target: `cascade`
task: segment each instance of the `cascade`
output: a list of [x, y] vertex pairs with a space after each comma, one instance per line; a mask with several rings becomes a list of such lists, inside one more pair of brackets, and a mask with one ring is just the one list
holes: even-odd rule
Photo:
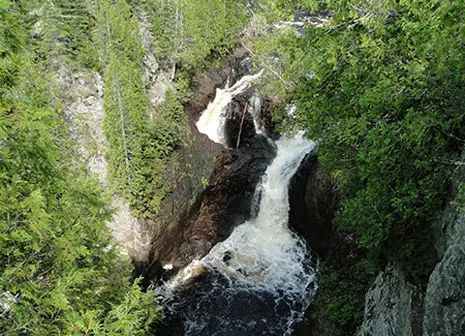
[[250, 107], [249, 111], [252, 115], [255, 130], [256, 134], [262, 134], [266, 136], [266, 128], [263, 120], [261, 119], [260, 114], [262, 107], [262, 100], [260, 96], [256, 94], [255, 94], [250, 97], [250, 98], [248, 103]]
[[[203, 335], [270, 335], [288, 335], [294, 323], [302, 318], [315, 289], [314, 278], [316, 273], [306, 242], [288, 227], [289, 213], [289, 201], [288, 192], [289, 184], [305, 156], [315, 148], [315, 143], [305, 139], [301, 132], [291, 137], [283, 136], [275, 142], [278, 154], [267, 168], [256, 190], [253, 202], [254, 214], [252, 218], [237, 226], [227, 239], [215, 245], [206, 256], [199, 260], [195, 260], [174, 277], [157, 288], [157, 292], [166, 300], [162, 303], [167, 309], [167, 323], [184, 326], [181, 334], [190, 336]], [[216, 98], [203, 113], [197, 125], [200, 131], [208, 135], [212, 140], [224, 144], [225, 109], [234, 96], [244, 91], [260, 74], [252, 76], [245, 76], [229, 89], [218, 89]], [[256, 131], [260, 131], [260, 121], [254, 116]], [[256, 105], [260, 103], [249, 101]], [[172, 265], [164, 265], [168, 268]]]
[[287, 226], [289, 209], [288, 194], [288, 184], [305, 156], [314, 148], [315, 144], [306, 140], [300, 134], [291, 139], [283, 137], [276, 142], [277, 148], [277, 155], [267, 170], [259, 187], [260, 192], [255, 194], [259, 203], [257, 216], [236, 228], [228, 239], [216, 245], [202, 261], [207, 265], [226, 275], [241, 285], [252, 286], [258, 289], [273, 291], [282, 290], [291, 291], [295, 294], [304, 292], [312, 277], [305, 273], [303, 262], [308, 255], [305, 246], [301, 239], [291, 232]]
[[262, 70], [259, 73], [242, 77], [241, 79], [232, 86], [226, 85], [225, 89], [217, 89], [214, 101], [209, 104], [207, 108], [202, 114], [196, 125], [198, 130], [209, 137], [214, 142], [222, 144], [227, 148], [226, 140], [224, 135], [225, 117], [226, 109], [227, 107], [234, 97], [242, 93], [250, 87], [256, 79], [261, 76]]
[[[307, 246], [303, 240], [288, 228], [288, 184], [305, 156], [314, 148], [315, 144], [306, 140], [300, 134], [292, 138], [283, 137], [277, 141], [277, 155], [267, 170], [260, 184], [257, 188], [256, 199], [258, 211], [255, 217], [235, 228], [230, 237], [214, 246], [210, 253], [200, 260], [196, 260], [165, 285], [162, 294], [169, 299], [165, 304], [173, 315], [179, 315], [184, 325], [184, 335], [192, 335], [255, 335], [263, 333], [267, 335], [283, 335], [290, 330], [293, 323], [300, 318], [307, 306], [314, 289], [314, 280], [315, 272]], [[179, 300], [177, 291], [181, 288], [189, 289]]]

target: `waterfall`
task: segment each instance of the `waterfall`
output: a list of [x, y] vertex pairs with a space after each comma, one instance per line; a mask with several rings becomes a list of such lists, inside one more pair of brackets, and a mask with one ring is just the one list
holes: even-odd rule
[[266, 129], [264, 121], [261, 119], [262, 99], [258, 94], [253, 94], [250, 98], [248, 103], [250, 107], [250, 109], [249, 110], [252, 116], [255, 130], [256, 135], [257, 134], [262, 134], [266, 136]]
[[[259, 187], [261, 192], [255, 194], [260, 197], [257, 217], [237, 227], [228, 239], [216, 245], [202, 261], [207, 265], [214, 268], [237, 282], [241, 285], [252, 286], [258, 289], [273, 291], [283, 290], [293, 294], [303, 294], [306, 288], [313, 278], [313, 274], [307, 274], [303, 264], [307, 255], [305, 245], [300, 238], [291, 232], [288, 227], [289, 202], [288, 197], [288, 185], [305, 155], [312, 150], [315, 145], [304, 139], [300, 134], [291, 139], [283, 137], [276, 142], [277, 148], [277, 155], [267, 170]], [[224, 261], [226, 255], [228, 260]]]
[[[282, 136], [275, 144], [277, 150], [275, 158], [268, 166], [254, 194], [252, 218], [235, 227], [227, 239], [215, 245], [205, 257], [195, 260], [168, 281], [157, 287], [156, 292], [163, 297], [167, 315], [166, 319], [168, 328], [183, 327], [183, 335], [189, 336], [206, 335], [226, 336], [233, 335], [249, 336], [262, 335], [275, 336], [288, 335], [295, 322], [302, 318], [315, 289], [315, 268], [305, 241], [288, 227], [290, 209], [288, 191], [290, 182], [306, 155], [315, 148], [315, 143], [307, 140], [299, 133], [291, 137]], [[228, 106], [234, 97], [248, 89], [262, 73], [244, 77], [230, 87], [218, 89], [214, 100], [201, 115], [197, 123], [198, 130], [214, 141], [228, 147], [225, 134]], [[261, 118], [261, 98], [256, 93], [248, 98], [249, 111], [252, 116], [256, 133], [266, 135], [264, 122]], [[164, 265], [164, 270], [172, 270], [173, 264]]]
[[[164, 295], [170, 297], [165, 305], [171, 313], [181, 317], [184, 327], [184, 334], [189, 336], [200, 335], [285, 335], [291, 328], [292, 324], [302, 316], [314, 291], [314, 277], [315, 273], [307, 247], [303, 239], [290, 230], [288, 226], [289, 207], [288, 190], [289, 183], [303, 159], [316, 146], [299, 134], [291, 138], [283, 137], [276, 142], [277, 155], [267, 169], [257, 189], [255, 200], [258, 210], [255, 217], [236, 227], [229, 238], [213, 247], [209, 254], [200, 260], [196, 260], [182, 271], [164, 287]], [[183, 287], [188, 289], [183, 298], [179, 299], [177, 289]]]
[[209, 137], [214, 142], [222, 144], [227, 148], [226, 140], [224, 134], [225, 115], [227, 107], [234, 97], [240, 94], [249, 88], [257, 78], [261, 76], [262, 70], [260, 72], [254, 75], [244, 76], [236, 83], [231, 87], [226, 86], [224, 89], [217, 89], [214, 101], [209, 104], [207, 108], [202, 114], [196, 125], [198, 130]]

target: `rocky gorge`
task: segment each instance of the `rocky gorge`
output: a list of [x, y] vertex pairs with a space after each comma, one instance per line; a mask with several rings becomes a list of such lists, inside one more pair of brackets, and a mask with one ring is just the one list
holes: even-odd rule
[[448, 0], [432, 3], [426, 1], [215, 0], [37, 0], [0, 0], [0, 313], [0, 335], [52, 335], [281, 336], [465, 336], [465, 151], [463, 2]]
[[[180, 192], [200, 177], [195, 175], [184, 177], [163, 204], [174, 213], [182, 215], [166, 219], [166, 211], [161, 211], [165, 216], [150, 220], [145, 224], [154, 231], [151, 252], [147, 261], [137, 262], [139, 273], [156, 284], [159, 278], [162, 282], [155, 286], [176, 281], [184, 273], [186, 278], [176, 285], [175, 294], [162, 289], [161, 295], [176, 298], [167, 301], [168, 319], [160, 333], [168, 335], [184, 335], [183, 329], [188, 328], [185, 313], [194, 312], [198, 309], [200, 292], [208, 291], [212, 296], [219, 295], [218, 310], [228, 306], [222, 297], [230, 280], [220, 273], [208, 271], [195, 262], [208, 254], [212, 248], [230, 237], [236, 226], [257, 216], [260, 210], [257, 203], [260, 199], [257, 187], [267, 168], [277, 154], [273, 140], [280, 138], [273, 126], [269, 109], [270, 99], [259, 95], [255, 86], [251, 86], [233, 98], [225, 111], [225, 145], [231, 149], [223, 149], [215, 144], [206, 145], [210, 140], [196, 130], [193, 123], [207, 106], [206, 102], [214, 100], [214, 90], [225, 85], [231, 87], [252, 72], [250, 55], [238, 48], [219, 70], [207, 71], [207, 79], [197, 79], [197, 91], [193, 96], [197, 98], [187, 105], [194, 144], [200, 142], [198, 147], [189, 147], [180, 151], [190, 151], [189, 155], [182, 155], [188, 167], [205, 167], [206, 162], [214, 163], [208, 179], [202, 175], [205, 189], [192, 200], [192, 194]], [[239, 318], [230, 332], [244, 328], [241, 333], [253, 335], [260, 332], [275, 334], [276, 330], [262, 322], [276, 320], [273, 294], [246, 295], [239, 290], [231, 301], [237, 306], [228, 308]], [[309, 154], [304, 159], [305, 171], [296, 175], [291, 185], [301, 185], [317, 168], [315, 154]], [[300, 192], [291, 187], [290, 192], [291, 205], [300, 202]], [[246, 312], [241, 307], [245, 302], [256, 311], [256, 316], [240, 317]], [[306, 214], [292, 219], [299, 225], [304, 226]], [[208, 322], [207, 334], [220, 327], [213, 322]], [[227, 252], [221, 257], [226, 264], [235, 256]], [[155, 224], [158, 220], [165, 221], [159, 236]], [[313, 209], [315, 217], [325, 217], [326, 213], [319, 213], [316, 203]], [[280, 314], [286, 315], [286, 309], [296, 309], [282, 305]], [[306, 256], [308, 262], [314, 265], [315, 259]], [[315, 178], [314, 185], [318, 185], [321, 176]], [[281, 325], [283, 331], [291, 326]], [[217, 288], [217, 294], [208, 287]], [[182, 302], [181, 316], [178, 306]], [[251, 322], [238, 322], [248, 318]], [[202, 303], [210, 305], [211, 299]], [[206, 309], [211, 313], [214, 306]], [[320, 202], [313, 196], [315, 203]], [[166, 225], [168, 219], [172, 224]], [[148, 287], [150, 282], [145, 282]]]
[[[225, 126], [229, 147], [235, 147], [240, 128], [242, 133], [239, 148], [226, 150], [220, 145], [214, 143], [198, 131], [195, 124], [201, 113], [214, 98], [216, 89], [233, 84], [243, 77], [252, 73], [250, 56], [246, 50], [239, 48], [218, 68], [194, 76], [195, 94], [186, 107], [189, 129], [192, 139], [188, 146], [179, 150], [176, 159], [176, 169], [168, 173], [168, 179], [175, 183], [173, 191], [162, 203], [162, 215], [137, 223], [135, 219], [129, 220], [144, 228], [130, 231], [145, 238], [136, 237], [126, 244], [122, 239], [119, 243], [127, 249], [136, 267], [135, 275], [144, 275], [146, 288], [160, 279], [167, 280], [194, 260], [205, 256], [215, 244], [228, 238], [235, 226], [249, 219], [255, 210], [252, 203], [256, 187], [267, 167], [276, 155], [276, 148], [266, 139], [279, 137], [272, 124], [269, 108], [271, 100], [258, 94], [254, 86], [234, 98], [228, 108], [228, 118]], [[459, 335], [465, 333], [465, 318], [461, 310], [465, 301], [462, 294], [464, 276], [462, 242], [465, 237], [463, 215], [451, 205], [445, 210], [435, 234], [439, 261], [430, 276], [426, 287], [411, 284], [397, 265], [389, 265], [376, 278], [366, 293], [364, 319], [356, 335]], [[338, 191], [319, 166], [316, 152], [312, 152], [306, 156], [289, 185], [290, 216], [289, 225], [306, 240], [312, 251], [321, 259], [337, 264], [339, 254], [347, 252], [344, 242], [347, 238], [333, 227], [332, 221], [338, 208]], [[73, 90], [69, 111], [81, 113], [99, 110], [102, 89], [97, 74], [78, 74], [68, 77], [81, 84], [68, 84]], [[326, 322], [325, 317], [308, 313], [304, 323], [296, 328], [297, 335], [350, 335]], [[100, 135], [96, 134], [77, 140], [97, 143], [97, 153], [83, 153], [92, 169], [102, 175], [98, 162], [103, 162]], [[257, 113], [265, 126], [265, 134], [256, 134], [253, 113]], [[82, 122], [90, 122], [87, 117], [69, 115], [75, 129], [83, 129]], [[176, 324], [177, 331], [166, 329], [161, 334], [181, 335], [180, 324]], [[116, 227], [116, 231], [126, 242], [129, 236]], [[115, 205], [129, 216], [129, 211], [120, 205]], [[90, 130], [99, 130], [98, 124], [92, 123]], [[458, 168], [457, 181], [464, 175]], [[243, 113], [247, 109], [257, 109], [252, 113]], [[189, 167], [189, 175], [185, 174], [183, 167]], [[82, 90], [91, 90], [89, 95]]]
[[[252, 201], [256, 187], [267, 166], [276, 154], [276, 149], [267, 141], [265, 136], [255, 134], [252, 114], [245, 114], [241, 143], [238, 149], [225, 150], [197, 131], [195, 123], [201, 113], [214, 98], [214, 91], [228, 82], [233, 83], [251, 72], [249, 55], [239, 48], [220, 68], [195, 77], [198, 91], [187, 107], [192, 133], [194, 137], [193, 144], [185, 151], [183, 165], [200, 168], [193, 176], [184, 177], [164, 203], [164, 216], [146, 223], [153, 233], [150, 257], [138, 265], [138, 273], [154, 280], [162, 278], [167, 280], [193, 260], [205, 256], [211, 248], [228, 237], [236, 225], [250, 218], [254, 210]], [[461, 259], [460, 239], [464, 237], [462, 216], [451, 205], [442, 216], [440, 229], [436, 229], [438, 254], [442, 257], [430, 277], [426, 288], [410, 283], [397, 265], [389, 265], [380, 273], [369, 287], [365, 299], [365, 314], [357, 335], [459, 335], [465, 332], [463, 318], [460, 308], [463, 304], [460, 291], [463, 274]], [[310, 153], [306, 157], [289, 185], [290, 209], [289, 225], [305, 238], [315, 256], [338, 265], [341, 253], [350, 253], [350, 245], [344, 235], [333, 227], [332, 221], [338, 208], [338, 191], [319, 166], [316, 153]], [[252, 101], [257, 94], [255, 90], [250, 89], [234, 99], [228, 108], [227, 131], [230, 146], [234, 147], [245, 105]], [[309, 311], [303, 323], [295, 327], [296, 335], [353, 335], [337, 328], [323, 315], [314, 315]], [[266, 107], [271, 101], [261, 97], [260, 115], [266, 122], [268, 135], [274, 138], [278, 136], [274, 130]], [[200, 270], [198, 283], [186, 287], [188, 295], [207, 290], [208, 278], [216, 275], [203, 274]], [[184, 335], [180, 321], [176, 319], [161, 331], [161, 335]], [[155, 227], [172, 228], [157, 235]], [[205, 190], [197, 182], [203, 177]], [[188, 186], [197, 183], [198, 187], [194, 190]], [[165, 213], [172, 213], [173, 217], [167, 218]]]

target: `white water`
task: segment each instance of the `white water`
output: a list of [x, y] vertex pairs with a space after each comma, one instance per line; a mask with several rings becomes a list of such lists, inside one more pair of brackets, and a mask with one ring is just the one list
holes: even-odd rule
[[[277, 156], [268, 167], [256, 192], [255, 200], [258, 211], [256, 217], [238, 226], [226, 240], [214, 246], [208, 255], [201, 260], [195, 260], [164, 286], [163, 293], [169, 297], [177, 297], [176, 289], [182, 288], [195, 281], [197, 277], [208, 273], [221, 275], [212, 277], [208, 284], [197, 292], [194, 297], [188, 297], [179, 303], [177, 307], [187, 307], [183, 317], [185, 335], [207, 335], [214, 330], [218, 331], [218, 335], [223, 335], [218, 328], [228, 328], [242, 322], [248, 327], [258, 322], [265, 324], [266, 335], [286, 335], [293, 322], [301, 318], [313, 293], [313, 285], [315, 273], [306, 243], [288, 228], [289, 212], [288, 185], [303, 159], [315, 146], [300, 134], [292, 138], [283, 137], [276, 142]], [[244, 315], [239, 322], [229, 319], [229, 313], [220, 310], [237, 312], [233, 302], [244, 301], [244, 292], [249, 298], [250, 307], [239, 308]], [[210, 306], [219, 300], [226, 300], [211, 312]], [[212, 326], [212, 318], [220, 319], [222, 327]], [[287, 307], [287, 313], [279, 313], [279, 308], [282, 304]], [[257, 304], [261, 297], [272, 299], [266, 303]], [[262, 318], [257, 318], [256, 312], [261, 309], [265, 312]]]
[[224, 134], [225, 115], [227, 107], [234, 97], [243, 92], [250, 87], [257, 78], [261, 75], [262, 71], [254, 75], [246, 76], [243, 77], [229, 89], [228, 85], [223, 89], [217, 89], [214, 101], [209, 104], [207, 108], [202, 114], [196, 125], [199, 131], [200, 132], [208, 136], [214, 142], [222, 144], [227, 148], [226, 140]]
[[264, 122], [261, 118], [262, 100], [260, 96], [256, 94], [254, 94], [249, 100], [248, 104], [250, 105], [249, 112], [251, 113], [253, 120], [256, 135], [257, 134], [262, 134], [266, 136], [266, 130]]
[[[259, 210], [256, 218], [246, 222], [236, 228], [228, 239], [216, 245], [202, 261], [207, 265], [216, 269], [241, 284], [269, 291], [284, 290], [290, 294], [304, 294], [308, 285], [313, 281], [314, 274], [305, 269], [304, 262], [309, 256], [304, 241], [288, 229], [288, 217], [289, 211], [288, 188], [289, 183], [306, 154], [308, 154], [316, 145], [299, 135], [291, 139], [284, 137], [277, 141], [277, 156], [268, 168], [258, 189], [262, 192], [256, 193], [257, 197], [261, 194], [259, 202]], [[225, 255], [231, 258], [227, 263], [223, 261]]]
[[[277, 155], [269, 166], [256, 190], [253, 205], [256, 215], [251, 219], [236, 227], [230, 236], [224, 241], [215, 245], [207, 255], [200, 260], [195, 260], [170, 280], [158, 289], [161, 295], [166, 298], [166, 306], [169, 312], [182, 317], [185, 335], [235, 335], [240, 328], [240, 335], [283, 335], [291, 329], [291, 324], [302, 316], [313, 293], [315, 272], [305, 241], [289, 229], [288, 225], [290, 208], [288, 194], [289, 183], [306, 155], [315, 148], [315, 143], [306, 140], [301, 133], [291, 138], [283, 137], [275, 143], [277, 148]], [[261, 73], [244, 77], [230, 88], [218, 89], [215, 99], [202, 114], [197, 124], [197, 128], [212, 140], [226, 146], [224, 130], [228, 105], [235, 96], [245, 91]], [[257, 134], [265, 131], [260, 116], [261, 101], [253, 95], [249, 101], [249, 110], [252, 114]], [[165, 265], [164, 269], [170, 269], [173, 265]], [[188, 291], [183, 294], [183, 288]]]

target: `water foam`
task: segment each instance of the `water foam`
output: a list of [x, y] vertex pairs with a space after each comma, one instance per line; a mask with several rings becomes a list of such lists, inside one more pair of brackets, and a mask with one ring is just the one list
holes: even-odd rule
[[[172, 301], [167, 304], [171, 311], [180, 310], [184, 326], [185, 335], [232, 335], [239, 331], [241, 335], [254, 335], [258, 333], [270, 335], [283, 335], [289, 331], [292, 324], [302, 316], [314, 291], [313, 285], [315, 273], [308, 248], [303, 240], [288, 228], [289, 210], [288, 185], [304, 157], [314, 148], [316, 144], [305, 139], [301, 133], [292, 138], [283, 137], [277, 141], [277, 156], [269, 166], [256, 192], [258, 211], [255, 217], [235, 228], [232, 234], [224, 241], [219, 243], [201, 260], [196, 260], [165, 285], [165, 294], [169, 290]], [[179, 300], [175, 290], [192, 283], [200, 273], [204, 279], [189, 289], [187, 296]]]
[[198, 130], [209, 137], [213, 141], [221, 144], [227, 147], [225, 136], [224, 134], [225, 118], [226, 109], [234, 97], [245, 91], [252, 85], [254, 81], [261, 76], [262, 72], [261, 70], [260, 72], [254, 75], [244, 76], [236, 83], [231, 87], [227, 87], [223, 89], [217, 89], [214, 101], [209, 104], [206, 110], [202, 113], [200, 118], [196, 124]]
[[288, 225], [289, 204], [288, 195], [288, 184], [298, 168], [304, 156], [314, 148], [315, 144], [299, 135], [291, 139], [284, 137], [277, 141], [277, 156], [267, 170], [259, 188], [261, 188], [261, 198], [259, 202], [259, 210], [256, 218], [246, 222], [236, 228], [228, 239], [214, 246], [208, 255], [203, 258], [203, 262], [242, 284], [264, 290], [274, 291], [283, 290], [295, 294], [304, 292], [309, 283], [313, 281], [313, 273], [306, 270], [305, 262], [308, 258], [308, 252], [302, 239], [289, 230]]

